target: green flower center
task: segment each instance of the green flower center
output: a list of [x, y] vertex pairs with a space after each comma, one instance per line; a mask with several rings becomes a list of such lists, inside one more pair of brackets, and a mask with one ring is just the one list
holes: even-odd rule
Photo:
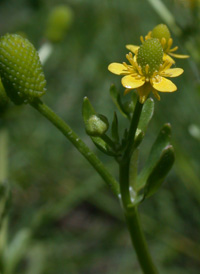
[[163, 62], [163, 49], [158, 39], [153, 38], [145, 41], [140, 47], [138, 51], [137, 58], [137, 62], [140, 67], [141, 67], [142, 71], [143, 74], [148, 77], [152, 75], [154, 72], [159, 70], [160, 66]]
[[[166, 50], [168, 46], [168, 41], [171, 37], [170, 31], [169, 31], [168, 27], [164, 24], [160, 24], [158, 25], [152, 30], [151, 35], [152, 38], [158, 38], [161, 43], [163, 47], [163, 50]], [[165, 39], [165, 43], [163, 43], [163, 38]]]

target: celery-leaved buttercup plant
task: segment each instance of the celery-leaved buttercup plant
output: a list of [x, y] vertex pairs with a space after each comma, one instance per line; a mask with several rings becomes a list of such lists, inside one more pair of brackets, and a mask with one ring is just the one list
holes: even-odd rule
[[[121, 134], [117, 115], [115, 112], [111, 125], [111, 137], [107, 133], [109, 126], [108, 120], [104, 115], [97, 113], [87, 97], [84, 98], [82, 112], [86, 132], [91, 138], [94, 143], [102, 152], [116, 160], [119, 165], [119, 182], [113, 177], [104, 165], [71, 128], [71, 127], [42, 102], [40, 98], [46, 91], [46, 82], [38, 55], [34, 47], [27, 39], [15, 34], [7, 34], [0, 38], [0, 73], [3, 84], [5, 88], [6, 96], [16, 104], [28, 103], [37, 110], [61, 131], [68, 139], [90, 163], [111, 189], [123, 207], [123, 211], [133, 244], [138, 257], [139, 262], [144, 273], [150, 274], [158, 272], [150, 255], [141, 226], [138, 211], [138, 206], [147, 198], [156, 193], [172, 166], [174, 161], [174, 150], [170, 143], [171, 133], [171, 128], [169, 124], [165, 124], [161, 129], [152, 147], [148, 158], [142, 170], [139, 173], [137, 167], [139, 149], [154, 111], [154, 102], [152, 98], [149, 98], [152, 92], [157, 99], [160, 100], [159, 92], [173, 92], [177, 90], [176, 86], [172, 81], [167, 78], [180, 76], [184, 71], [180, 68], [171, 68], [174, 62], [170, 58], [166, 58], [166, 54], [165, 50], [169, 50], [171, 43], [171, 37], [169, 33], [166, 39], [166, 29], [159, 25], [151, 33], [151, 37], [142, 41], [142, 45], [138, 47], [134, 46], [130, 49], [133, 53], [129, 52], [126, 57], [130, 63], [112, 63], [107, 67], [111, 72], [118, 75], [122, 75], [122, 84], [125, 88], [125, 94], [132, 91], [131, 101], [124, 103], [120, 94], [114, 85], [111, 86], [110, 91], [111, 98], [124, 118], [130, 120], [130, 126]], [[157, 30], [159, 34], [158, 38], [155, 34]]]

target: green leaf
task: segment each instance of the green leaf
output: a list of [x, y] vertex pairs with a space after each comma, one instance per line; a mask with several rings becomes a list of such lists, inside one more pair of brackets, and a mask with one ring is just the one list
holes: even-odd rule
[[116, 85], [111, 85], [110, 90], [110, 95], [114, 103], [117, 107], [121, 113], [124, 117], [128, 118], [128, 114], [125, 110], [123, 104], [122, 104], [120, 95], [115, 86]]
[[174, 162], [175, 157], [174, 156], [174, 150], [172, 146], [170, 145], [166, 147], [163, 150], [159, 160], [149, 176], [146, 184], [144, 190], [144, 194], [145, 198], [152, 196], [158, 189], [161, 185], [166, 176], [170, 170]]
[[84, 97], [83, 102], [82, 109], [82, 113], [83, 119], [85, 124], [87, 124], [87, 122], [91, 116], [96, 114], [96, 113], [88, 98], [86, 97]]
[[102, 139], [101, 137], [91, 137], [91, 138], [93, 142], [97, 147], [100, 150], [104, 153], [110, 156], [116, 156], [116, 154], [108, 147], [107, 143], [103, 140]]
[[114, 114], [112, 125], [111, 132], [112, 130], [112, 137], [117, 144], [119, 142], [119, 138], [118, 125], [118, 120], [116, 112]]
[[138, 165], [138, 157], [139, 151], [137, 148], [133, 153], [131, 157], [130, 165], [129, 170], [129, 178], [130, 186], [132, 186], [135, 191], [135, 185], [137, 181], [137, 177]]
[[138, 126], [138, 130], [143, 131], [141, 132], [145, 133], [147, 129], [147, 127], [153, 115], [154, 111], [154, 100], [151, 98], [150, 98], [146, 100], [143, 107], [139, 122]]
[[161, 129], [155, 142], [153, 145], [148, 158], [143, 169], [139, 175], [137, 181], [137, 191], [143, 188], [145, 185], [149, 176], [157, 164], [162, 154], [163, 150], [166, 147], [170, 145], [171, 129], [171, 128], [170, 124], [165, 124]]
[[134, 149], [135, 149], [139, 146], [142, 141], [144, 137], [144, 132], [142, 131], [138, 131], [135, 138], [134, 145]]

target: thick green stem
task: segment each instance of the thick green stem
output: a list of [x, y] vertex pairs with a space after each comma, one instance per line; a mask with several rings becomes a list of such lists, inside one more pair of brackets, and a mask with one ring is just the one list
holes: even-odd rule
[[137, 102], [134, 113], [132, 118], [128, 136], [127, 145], [123, 156], [120, 162], [120, 171], [119, 175], [121, 196], [124, 209], [124, 212], [131, 237], [133, 246], [134, 246], [136, 253], [142, 269], [145, 274], [156, 274], [157, 272], [155, 267], [153, 264], [145, 239], [141, 226], [136, 206], [133, 205], [131, 199], [129, 186], [129, 170], [131, 157], [134, 150], [134, 141], [136, 132], [142, 111], [143, 104], [138, 101]]
[[119, 186], [117, 182], [113, 177], [107, 170], [103, 164], [97, 157], [86, 145], [72, 129], [56, 114], [52, 111], [49, 107], [39, 100], [38, 100], [30, 104], [37, 110], [53, 124], [65, 135], [68, 139], [78, 150], [90, 163], [104, 180], [111, 189], [116, 196], [118, 196], [119, 192]]
[[138, 259], [140, 263], [140, 265], [143, 271], [143, 273], [148, 274], [154, 274], [158, 273], [154, 265], [146, 243], [146, 241], [142, 230], [140, 221], [137, 209], [136, 207], [132, 207], [130, 211], [125, 213], [126, 220], [129, 230], [131, 237], [132, 243], [134, 247], [137, 254]]

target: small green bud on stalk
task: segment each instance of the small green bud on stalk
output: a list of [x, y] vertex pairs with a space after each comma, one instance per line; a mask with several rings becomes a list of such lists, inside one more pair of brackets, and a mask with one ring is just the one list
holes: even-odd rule
[[45, 35], [46, 36], [48, 40], [54, 43], [59, 42], [63, 40], [73, 20], [73, 13], [71, 9], [68, 6], [64, 5], [60, 5], [52, 9], [48, 17], [47, 22], [47, 27]]
[[95, 114], [97, 115], [91, 115], [89, 119], [88, 118], [86, 125], [85, 123], [85, 128], [87, 133], [89, 136], [98, 137], [102, 136], [108, 130], [109, 126], [109, 125], [108, 121], [106, 117], [100, 114]]
[[19, 35], [15, 34], [7, 34], [0, 38], [0, 73], [3, 85], [8, 96], [15, 104], [19, 104], [31, 102], [40, 97], [46, 92], [46, 82], [45, 78], [39, 58], [38, 54], [36, 50], [32, 44], [25, 38]]

